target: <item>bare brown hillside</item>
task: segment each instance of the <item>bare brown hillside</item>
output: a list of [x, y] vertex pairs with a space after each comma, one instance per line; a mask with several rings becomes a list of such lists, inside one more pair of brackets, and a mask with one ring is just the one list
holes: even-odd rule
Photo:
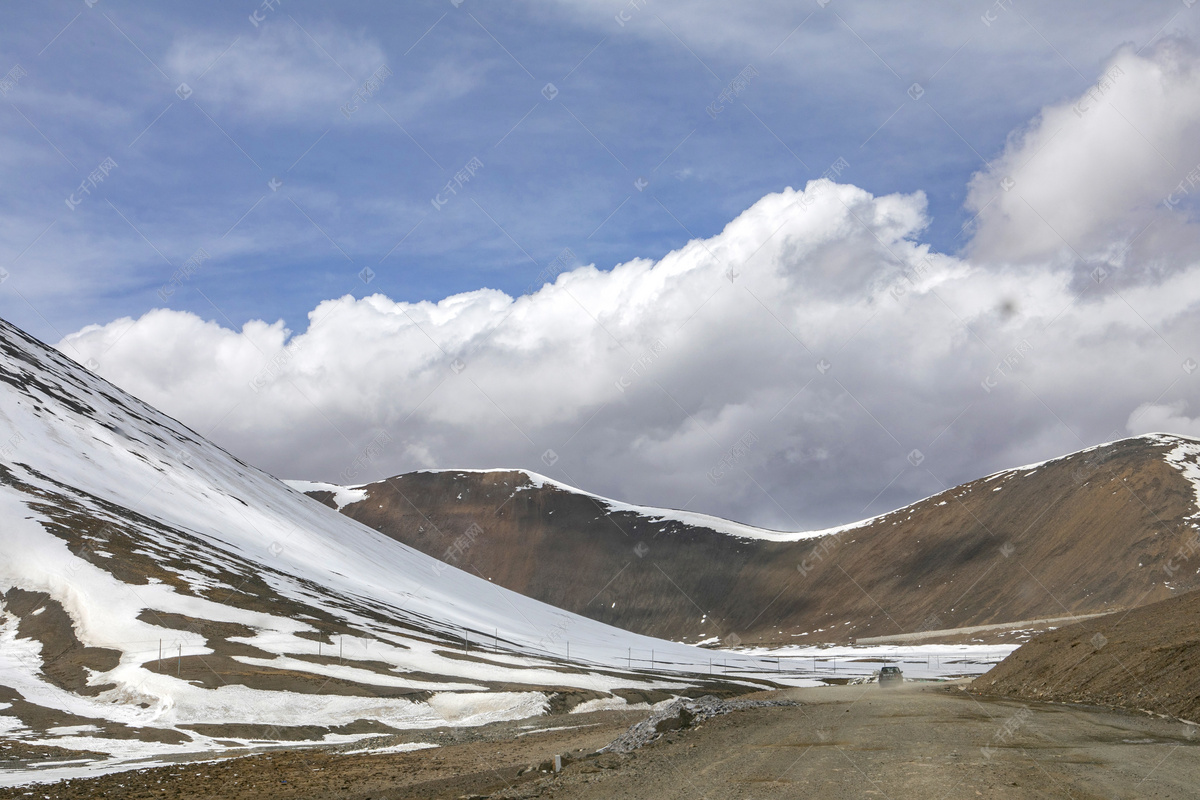
[[[1009, 471], [968, 483], [837, 535], [789, 543], [746, 539], [636, 511], [611, 509], [602, 499], [540, 483], [525, 472], [418, 471], [367, 486], [366, 499], [343, 506], [343, 513], [409, 545], [539, 600], [638, 632], [692, 641], [718, 636], [724, 641], [808, 643], [1062, 616], [1139, 606], [1200, 586], [1195, 566], [1163, 570], [1188, 542], [1186, 518], [1197, 513], [1193, 485], [1166, 456], [1174, 451], [1194, 460], [1200, 448], [1192, 439], [1152, 434], [1116, 442], [1027, 469]], [[332, 505], [330, 492], [313, 494]]]
[[1200, 592], [1191, 592], [1150, 605], [1078, 623], [1036, 637], [1011, 654], [1004, 662], [972, 683], [972, 692], [1034, 700], [1052, 700], [1138, 709], [1200, 722], [1200, 634], [1196, 622], [1200, 615]]

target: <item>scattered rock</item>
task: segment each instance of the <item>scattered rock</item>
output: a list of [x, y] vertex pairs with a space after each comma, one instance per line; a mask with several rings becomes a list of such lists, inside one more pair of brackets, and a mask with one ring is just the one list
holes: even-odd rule
[[664, 733], [690, 728], [708, 719], [741, 709], [799, 705], [795, 701], [781, 700], [722, 700], [710, 695], [694, 699], [681, 698], [652, 712], [648, 718], [631, 726], [625, 733], [598, 752], [603, 753], [629, 753], [661, 737]]

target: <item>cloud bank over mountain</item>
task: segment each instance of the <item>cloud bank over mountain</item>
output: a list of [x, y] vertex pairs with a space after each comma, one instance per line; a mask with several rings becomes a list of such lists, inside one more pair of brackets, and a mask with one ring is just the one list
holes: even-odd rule
[[1144, 51], [1118, 50], [1088, 92], [1042, 110], [969, 184], [966, 204], [977, 215], [959, 253], [934, 253], [921, 237], [930, 220], [922, 192], [881, 196], [826, 178], [765, 196], [708, 239], [696, 239], [658, 259], [640, 258], [605, 269], [577, 263], [570, 251], [543, 268], [544, 283], [519, 298], [486, 288], [431, 302], [396, 302], [383, 295], [332, 298], [313, 308], [303, 331], [255, 319], [237, 331], [187, 312], [160, 309], [77, 331], [58, 344], [62, 351], [255, 464], [283, 477], [355, 482], [426, 467], [526, 467], [620, 500], [711, 512], [770, 527], [815, 527], [875, 514], [981, 474], [1161, 426], [1196, 433], [1200, 286], [1195, 191], [1200, 188], [1200, 60], [1188, 42], [1166, 40]]

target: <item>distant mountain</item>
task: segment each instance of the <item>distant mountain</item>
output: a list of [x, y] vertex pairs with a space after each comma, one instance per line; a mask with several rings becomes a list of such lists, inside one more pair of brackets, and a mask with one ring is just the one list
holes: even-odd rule
[[[421, 471], [358, 487], [297, 483], [310, 495], [390, 537], [530, 597], [631, 631], [680, 640], [792, 644], [835, 641], [1102, 612], [1150, 603], [1200, 586], [1195, 560], [1169, 574], [1163, 569], [1193, 533], [1200, 479], [1200, 441], [1168, 434], [1153, 434], [1113, 442], [1039, 464], [999, 472], [878, 517], [827, 531], [791, 533], [766, 531], [704, 515], [614, 502], [525, 471]], [[455, 547], [456, 536], [474, 524], [480, 532], [467, 549]]]
[[[737, 691], [731, 683], [709, 677], [711, 652], [628, 633], [545, 605], [448, 566], [322, 506], [236, 458], [11, 326], [0, 321], [0, 689], [1, 785], [13, 778], [11, 759], [51, 755], [90, 772], [129, 765], [131, 759], [217, 751], [270, 741], [346, 741], [371, 732], [476, 724], [570, 709], [583, 702], [614, 706], [684, 694]], [[742, 688], [763, 683], [738, 679]]]

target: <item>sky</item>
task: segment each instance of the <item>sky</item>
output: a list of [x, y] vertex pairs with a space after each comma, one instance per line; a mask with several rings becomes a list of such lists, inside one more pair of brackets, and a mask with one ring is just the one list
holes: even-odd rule
[[1200, 240], [1193, 192], [1200, 187], [1200, 10], [1180, 0], [1133, 3], [765, 2], [504, 2], [139, 4], [86, 0], [8, 8], [0, 34], [0, 203], [0, 314], [252, 463], [282, 477], [358, 483], [417, 468], [522, 467], [627, 502], [687, 508], [781, 529], [820, 527], [878, 514], [989, 472], [1157, 429], [1199, 436]]

